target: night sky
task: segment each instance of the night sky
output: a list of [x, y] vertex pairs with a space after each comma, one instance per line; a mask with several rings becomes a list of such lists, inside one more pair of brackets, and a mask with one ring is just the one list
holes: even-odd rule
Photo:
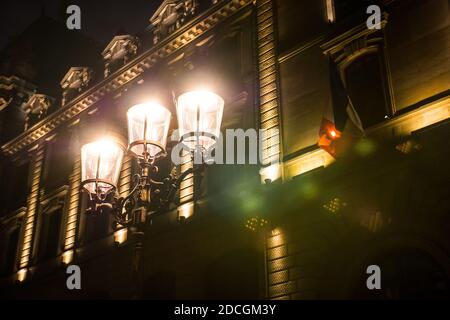
[[81, 10], [81, 29], [80, 31], [100, 43], [106, 45], [117, 31], [124, 28], [129, 33], [133, 34], [142, 30], [148, 26], [148, 20], [162, 1], [163, 0], [74, 0], [70, 1], [64, 0], [20, 0], [8, 1], [2, 0], [0, 6], [0, 49], [6, 45], [8, 38], [19, 34], [40, 15], [44, 8], [46, 15], [64, 22], [69, 15], [65, 14], [65, 9], [68, 5], [75, 4], [79, 6]]

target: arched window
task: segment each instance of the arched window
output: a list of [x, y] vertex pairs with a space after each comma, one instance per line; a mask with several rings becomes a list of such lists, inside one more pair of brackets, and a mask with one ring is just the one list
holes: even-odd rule
[[373, 52], [361, 56], [354, 60], [345, 70], [345, 80], [348, 93], [354, 107], [365, 129], [383, 121], [389, 114], [389, 107], [387, 99], [387, 92], [385, 92], [384, 85], [385, 82], [381, 68], [382, 66], [378, 52]]
[[384, 29], [387, 23], [387, 15], [383, 13], [381, 23], [381, 29], [368, 29], [365, 22], [337, 36], [321, 46], [325, 53], [328, 54], [339, 72], [347, 94], [359, 118], [364, 129], [371, 127], [389, 118], [395, 114], [395, 103], [393, 97], [392, 81], [390, 73], [390, 69], [389, 60], [385, 48]]

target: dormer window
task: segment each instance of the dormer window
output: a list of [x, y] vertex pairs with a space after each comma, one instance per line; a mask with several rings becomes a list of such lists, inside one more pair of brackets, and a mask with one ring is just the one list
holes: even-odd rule
[[25, 127], [25, 131], [33, 125], [44, 118], [47, 114], [49, 108], [50, 108], [54, 101], [52, 97], [42, 94], [33, 94], [30, 98], [27, 103], [22, 106], [22, 110], [26, 113]]
[[137, 37], [129, 35], [121, 35], [119, 36], [115, 36], [102, 53], [105, 62], [105, 66], [104, 75], [106, 79], [110, 74], [126, 64], [136, 56], [139, 46], [139, 40]]
[[62, 80], [60, 84], [63, 91], [62, 105], [64, 105], [69, 101], [74, 98], [82, 91], [88, 86], [92, 78], [92, 69], [85, 67], [71, 67]]
[[163, 38], [170, 34], [179, 28], [192, 16], [196, 14], [198, 4], [198, 0], [165, 0], [150, 19], [153, 30], [153, 43], [156, 44]]

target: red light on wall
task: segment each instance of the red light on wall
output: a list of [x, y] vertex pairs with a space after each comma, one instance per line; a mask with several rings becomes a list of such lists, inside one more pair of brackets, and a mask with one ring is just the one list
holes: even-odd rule
[[333, 122], [328, 120], [328, 119], [323, 118], [322, 121], [319, 134], [319, 138], [318, 143], [319, 147], [320, 147], [329, 153], [330, 153], [334, 158], [336, 154], [335, 145], [334, 146], [335, 141], [341, 137], [342, 133], [336, 129], [334, 124]]

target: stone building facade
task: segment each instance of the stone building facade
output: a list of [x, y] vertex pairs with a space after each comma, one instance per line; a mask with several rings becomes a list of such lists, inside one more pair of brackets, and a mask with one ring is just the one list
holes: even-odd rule
[[[225, 98], [225, 108], [222, 129], [277, 129], [282, 137], [266, 136], [260, 165], [210, 165], [200, 181], [189, 176], [181, 185], [176, 203], [163, 215], [153, 218], [147, 227], [143, 263], [143, 299], [322, 299], [448, 297], [450, 292], [449, 180], [448, 149], [450, 102], [450, 10], [448, 0], [390, 0], [368, 1], [334, 0], [185, 0], [163, 1], [156, 13], [149, 13], [149, 29], [139, 35], [116, 35], [97, 59], [75, 62], [61, 74], [59, 94], [26, 81], [12, 71], [0, 75], [0, 121], [11, 115], [16, 121], [2, 132], [0, 180], [3, 206], [0, 221], [1, 287], [3, 297], [76, 298], [130, 298], [131, 229], [114, 228], [111, 216], [86, 216], [86, 199], [80, 191], [80, 146], [100, 132], [126, 136], [126, 109], [154, 95], [175, 114], [173, 96], [193, 87], [207, 86]], [[337, 69], [362, 125], [363, 137], [352, 137], [344, 154], [333, 156], [318, 145], [321, 122], [330, 108], [334, 89], [329, 75]], [[122, 196], [131, 190], [136, 165], [130, 157], [124, 157], [118, 190]], [[70, 263], [81, 266], [83, 290], [67, 290], [65, 267]], [[381, 267], [382, 290], [369, 290], [366, 285], [369, 265]], [[381, 10], [379, 29], [367, 28], [367, 7], [376, 3]], [[353, 136], [344, 130], [341, 138]]]

